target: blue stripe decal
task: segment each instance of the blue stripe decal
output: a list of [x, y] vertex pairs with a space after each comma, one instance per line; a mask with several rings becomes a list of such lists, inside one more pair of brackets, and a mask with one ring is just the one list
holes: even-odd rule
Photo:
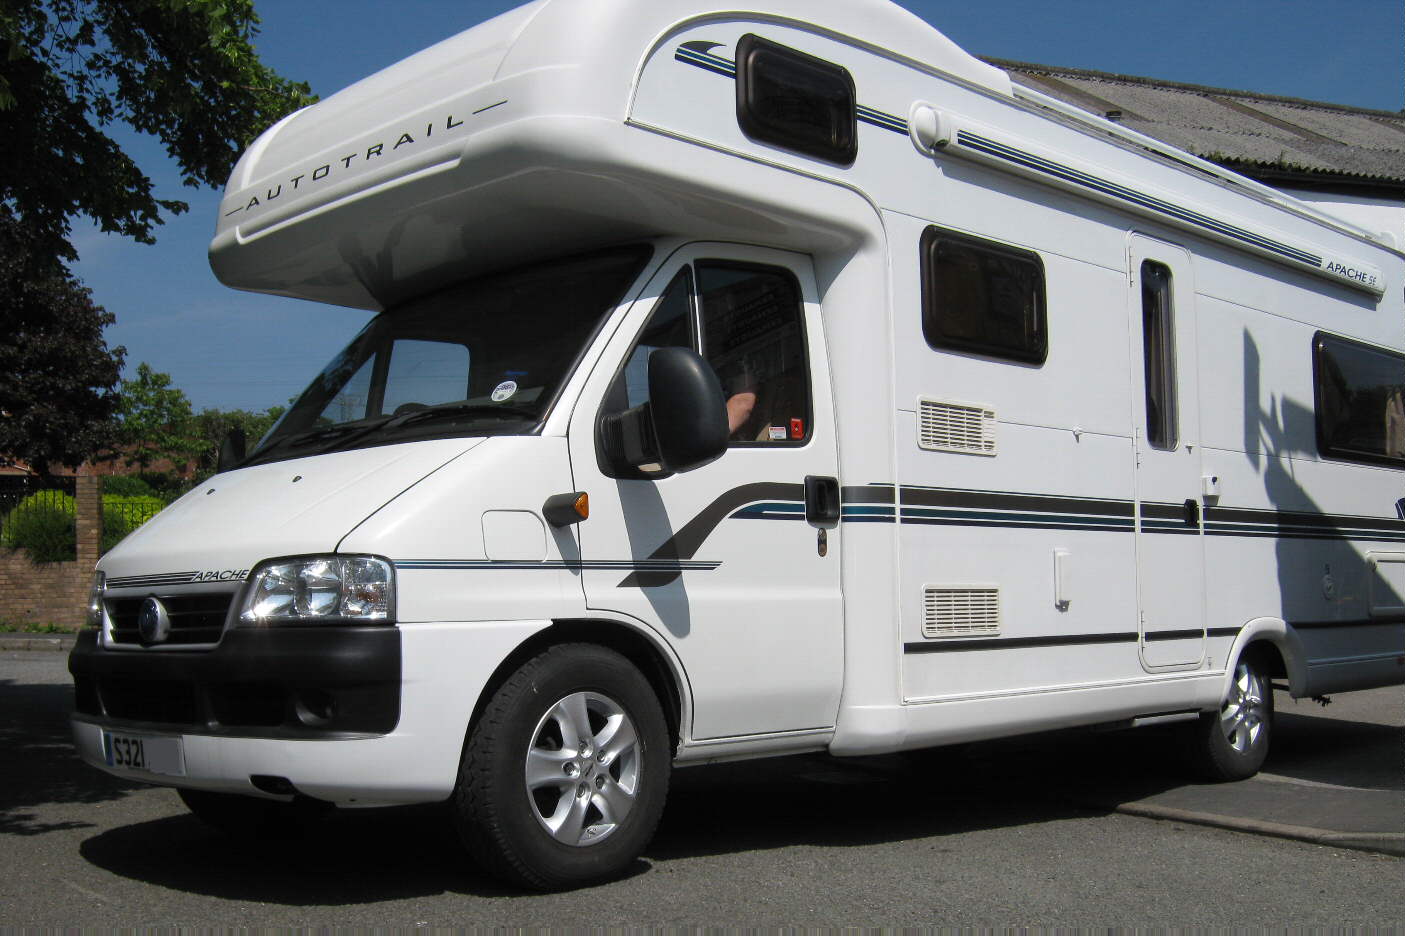
[[731, 519], [776, 519], [791, 520], [804, 519], [806, 506], [802, 503], [790, 502], [761, 502], [743, 507], [729, 515]]
[[1293, 260], [1321, 268], [1322, 258], [1305, 251], [1264, 237], [1207, 216], [1074, 169], [988, 139], [966, 130], [958, 130], [956, 142], [973, 150], [1083, 187], [1202, 228]]
[[681, 62], [694, 65], [727, 77], [735, 77], [736, 71], [734, 62], [708, 53], [699, 52], [685, 47], [679, 47], [675, 52], [675, 59]]
[[907, 122], [893, 115], [864, 106], [858, 105], [856, 113], [857, 119], [875, 126], [905, 135], [909, 132]]

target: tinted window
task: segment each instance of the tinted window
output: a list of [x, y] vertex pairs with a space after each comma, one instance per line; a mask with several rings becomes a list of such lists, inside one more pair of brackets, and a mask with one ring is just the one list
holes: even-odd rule
[[739, 41], [737, 55], [737, 110], [740, 127], [751, 138], [839, 165], [852, 165], [857, 153], [855, 88], [851, 77], [845, 68], [748, 33]]
[[603, 412], [618, 412], [647, 401], [647, 360], [652, 350], [667, 346], [693, 347], [715, 369], [725, 394], [731, 442], [736, 446], [802, 444], [810, 434], [809, 386], [801, 296], [797, 280], [783, 268], [715, 261], [702, 261], [680, 270], [654, 308], [647, 325], [608, 394]]
[[624, 399], [618, 402], [617, 410], [636, 406], [648, 400], [647, 361], [652, 351], [662, 347], [696, 348], [694, 321], [695, 317], [691, 267], [685, 267], [675, 276], [651, 315], [649, 323], [627, 361], [622, 377], [624, 381]]
[[731, 437], [734, 442], [774, 444], [803, 441], [809, 434], [809, 393], [800, 296], [797, 281], [788, 271], [774, 268], [699, 261], [697, 268], [703, 327], [702, 354], [719, 376], [727, 402]]
[[1178, 442], [1178, 421], [1176, 383], [1175, 347], [1171, 271], [1165, 265], [1144, 260], [1141, 269], [1147, 442], [1156, 449], [1174, 450]]
[[535, 432], [605, 316], [613, 309], [650, 254], [647, 248], [627, 248], [541, 262], [532, 267], [481, 277], [386, 311], [373, 320], [309, 386], [249, 457], [255, 463], [350, 448], [422, 439]]
[[1322, 454], [1348, 460], [1405, 466], [1405, 355], [1319, 332], [1315, 339], [1314, 363], [1316, 422], [1319, 449]]
[[1037, 253], [931, 227], [924, 232], [921, 243], [923, 310], [923, 331], [928, 344], [934, 348], [960, 350], [1027, 363], [1043, 364], [1047, 351], [1044, 273]]

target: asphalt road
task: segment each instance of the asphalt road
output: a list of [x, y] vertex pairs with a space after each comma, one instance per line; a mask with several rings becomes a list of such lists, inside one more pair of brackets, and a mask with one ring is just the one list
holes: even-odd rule
[[[479, 874], [462, 856], [437, 807], [341, 813], [300, 842], [249, 847], [223, 839], [186, 814], [173, 792], [119, 781], [82, 765], [69, 747], [66, 717], [71, 694], [61, 653], [0, 653], [0, 926], [292, 925], [580, 926], [719, 925], [1373, 926], [1405, 925], [1405, 859], [1114, 812], [1078, 792], [1126, 784], [1167, 793], [1183, 788], [1173, 751], [1151, 730], [975, 746], [961, 756], [838, 760], [808, 757], [679, 770], [659, 835], [631, 874], [619, 882], [572, 893], [539, 895], [509, 891]], [[1269, 768], [1306, 789], [1334, 778], [1332, 764], [1355, 756], [1359, 782], [1401, 789], [1400, 690], [1342, 696], [1335, 711], [1284, 702], [1278, 739], [1287, 753]]]

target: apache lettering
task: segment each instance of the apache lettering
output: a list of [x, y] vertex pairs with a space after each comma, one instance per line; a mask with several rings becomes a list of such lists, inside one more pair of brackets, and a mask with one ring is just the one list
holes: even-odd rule
[[[415, 147], [422, 140], [431, 139], [437, 126], [446, 131], [462, 127], [466, 122], [449, 113], [441, 123], [431, 122], [426, 124], [423, 135], [418, 139], [404, 130], [391, 142], [382, 141], [368, 146], [362, 156], [359, 152], [340, 156], [333, 162], [320, 165], [311, 171], [290, 177], [286, 180], [293, 190], [300, 189], [302, 182], [309, 179], [313, 182], [321, 182], [334, 175], [335, 163], [340, 163], [344, 169], [350, 169], [354, 160], [359, 157], [366, 161], [385, 155], [388, 148], [393, 153], [404, 147]], [[281, 194], [283, 183], [279, 182], [268, 189], [265, 197], [261, 199], [258, 195], [252, 195], [245, 204], [226, 212], [226, 216], [260, 207], [266, 201], [270, 201]]]
[[249, 570], [227, 570], [213, 570], [194, 573], [189, 583], [242, 581], [247, 578]]
[[1376, 281], [1376, 275], [1347, 266], [1339, 262], [1332, 261], [1325, 266], [1326, 271], [1342, 276], [1367, 285], [1374, 285]]

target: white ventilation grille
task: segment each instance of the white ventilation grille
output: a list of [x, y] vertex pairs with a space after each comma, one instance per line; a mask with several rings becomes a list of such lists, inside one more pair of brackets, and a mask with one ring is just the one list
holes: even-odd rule
[[1000, 629], [999, 589], [992, 587], [965, 587], [929, 586], [924, 589], [925, 609], [923, 636], [929, 638], [998, 634]]
[[920, 449], [989, 456], [994, 456], [997, 451], [995, 430], [996, 424], [994, 410], [982, 406], [933, 400], [924, 398], [919, 400], [918, 427]]

